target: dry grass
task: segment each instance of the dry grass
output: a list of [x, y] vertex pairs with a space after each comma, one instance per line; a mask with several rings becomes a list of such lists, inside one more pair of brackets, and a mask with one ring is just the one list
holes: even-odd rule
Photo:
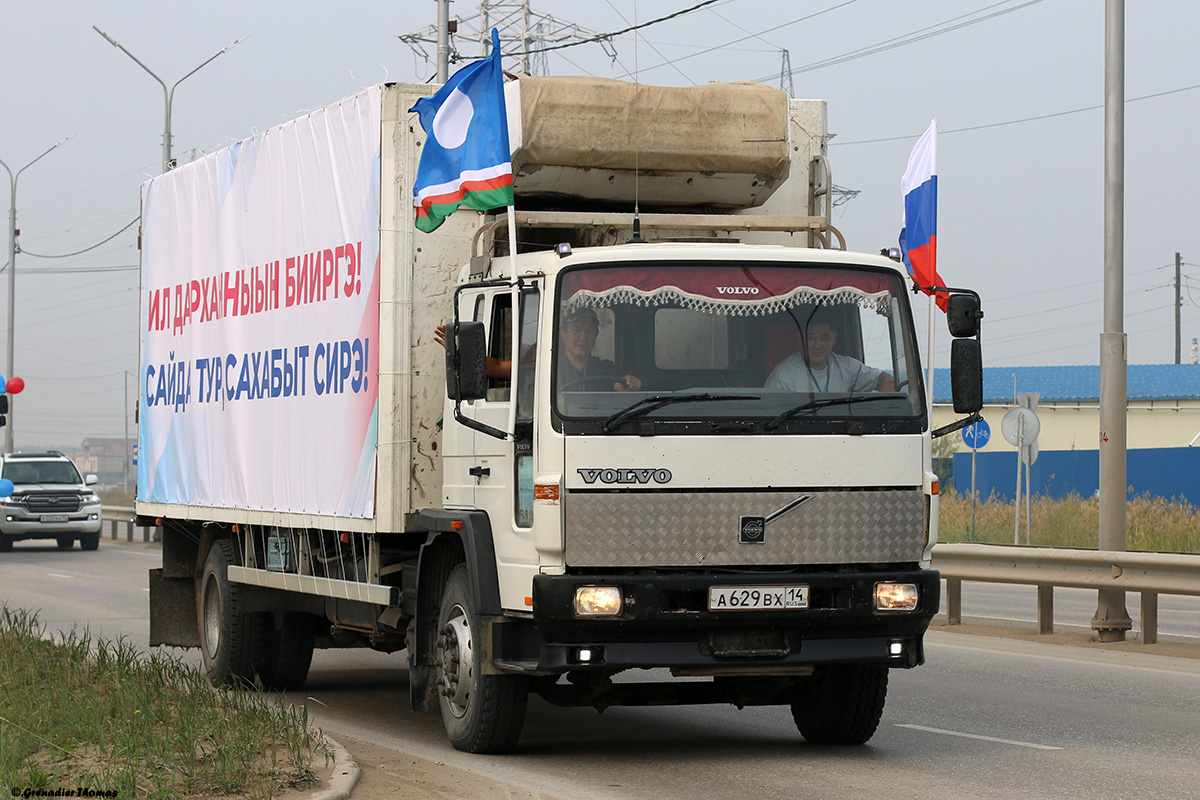
[[[1185, 500], [1170, 500], [1147, 494], [1130, 499], [1127, 504], [1127, 549], [1133, 551], [1200, 553], [1200, 511]], [[1099, 524], [1099, 502], [1073, 495], [1066, 498], [1035, 497], [1030, 504], [1031, 545], [1091, 549], [1097, 548]], [[975, 541], [989, 543], [1012, 544], [1014, 535], [1014, 505], [993, 497], [976, 504]], [[941, 493], [939, 507], [939, 542], [970, 542], [971, 506], [969, 493], [959, 493], [951, 489]], [[1022, 509], [1021, 544], [1025, 544], [1024, 510]]]
[[112, 793], [121, 798], [181, 798], [207, 796], [269, 798], [288, 789], [314, 783], [313, 758], [329, 754], [320, 737], [309, 727], [305, 709], [286, 706], [252, 690], [218, 691], [194, 670], [164, 654], [140, 655], [129, 643], [100, 641], [76, 632], [49, 637], [33, 613], [0, 607], [0, 787], [47, 791], [66, 788]]

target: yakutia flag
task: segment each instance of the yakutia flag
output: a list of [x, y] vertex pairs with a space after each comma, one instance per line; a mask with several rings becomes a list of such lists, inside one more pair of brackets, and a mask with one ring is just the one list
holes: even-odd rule
[[468, 65], [454, 74], [434, 96], [419, 100], [409, 111], [417, 113], [427, 135], [414, 184], [415, 225], [421, 231], [432, 232], [461, 205], [483, 211], [513, 204], [514, 199], [499, 36], [493, 27], [491, 57]]
[[[945, 286], [936, 269], [937, 212], [937, 122], [935, 118], [912, 150], [902, 182], [904, 201], [902, 224], [899, 240], [903, 261], [912, 279], [927, 295], [935, 294], [924, 287]], [[936, 304], [945, 313], [947, 306], [948, 292], [936, 292]]]

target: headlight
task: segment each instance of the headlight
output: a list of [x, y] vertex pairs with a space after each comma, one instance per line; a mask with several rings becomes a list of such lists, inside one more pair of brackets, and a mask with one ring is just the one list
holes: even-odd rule
[[81, 495], [81, 503], [84, 505], [91, 505], [100, 503], [100, 498], [96, 493], [92, 492]]
[[622, 592], [620, 586], [581, 586], [576, 588], [574, 600], [574, 611], [577, 616], [594, 616], [613, 617], [621, 615], [623, 604]]
[[916, 609], [919, 597], [919, 592], [916, 584], [908, 583], [900, 583], [882, 582], [876, 584], [874, 588], [874, 607], [880, 611], [912, 611]]

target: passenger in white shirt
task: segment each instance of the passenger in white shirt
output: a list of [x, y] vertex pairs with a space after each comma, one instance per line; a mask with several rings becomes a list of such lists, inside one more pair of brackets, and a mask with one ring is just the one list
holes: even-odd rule
[[894, 377], [885, 371], [866, 365], [853, 358], [832, 353], [837, 341], [837, 333], [828, 323], [820, 320], [813, 320], [808, 323], [802, 350], [784, 359], [772, 370], [765, 383], [765, 388], [779, 388], [800, 393], [836, 393], [849, 394], [876, 391], [895, 392]]

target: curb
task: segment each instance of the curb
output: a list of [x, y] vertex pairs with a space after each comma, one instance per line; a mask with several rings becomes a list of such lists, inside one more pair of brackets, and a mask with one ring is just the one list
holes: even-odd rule
[[352, 792], [362, 775], [361, 769], [354, 760], [352, 756], [342, 745], [325, 734], [325, 741], [334, 754], [334, 762], [333, 773], [329, 781], [329, 787], [311, 795], [309, 800], [346, 800], [351, 797]]

